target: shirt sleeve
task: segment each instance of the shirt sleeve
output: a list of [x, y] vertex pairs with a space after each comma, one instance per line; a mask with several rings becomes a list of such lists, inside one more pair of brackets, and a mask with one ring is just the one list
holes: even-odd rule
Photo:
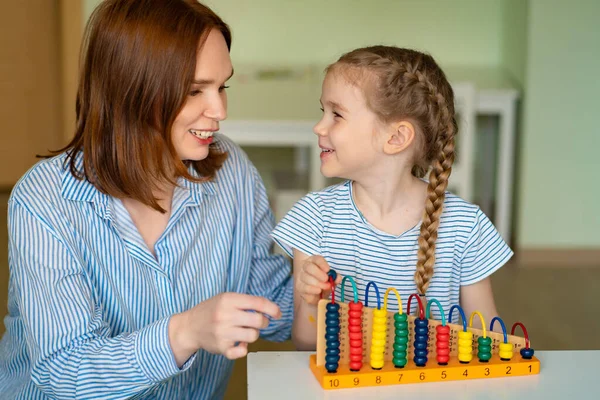
[[461, 285], [470, 285], [482, 280], [492, 274], [501, 267], [512, 257], [514, 253], [502, 238], [492, 223], [484, 213], [478, 208], [473, 227], [467, 239], [464, 252], [461, 261]]
[[309, 193], [297, 202], [278, 224], [272, 233], [273, 238], [280, 247], [292, 258], [294, 248], [308, 255], [316, 255], [321, 254], [321, 243], [323, 235], [323, 229], [322, 204], [317, 193]]
[[105, 399], [127, 398], [152, 389], [156, 384], [189, 368], [196, 357], [191, 357], [180, 370], [176, 364], [168, 338], [169, 317], [161, 319], [137, 331], [111, 337], [110, 329], [104, 321], [101, 307], [95, 299], [94, 292], [82, 267], [70, 251], [68, 246], [45, 221], [42, 216], [37, 216], [28, 210], [24, 204], [13, 201], [9, 205], [9, 260], [13, 292], [23, 324], [29, 357], [31, 361], [31, 379], [49, 398], [96, 398], [100, 392]]
[[273, 341], [283, 341], [291, 338], [291, 329], [293, 318], [293, 282], [291, 274], [291, 265], [284, 256], [273, 252], [273, 240], [270, 235], [274, 225], [274, 217], [269, 205], [268, 199], [264, 185], [255, 168], [251, 167], [253, 173], [252, 178], [254, 190], [253, 244], [252, 263], [250, 274], [250, 294], [267, 298], [277, 304], [281, 311], [281, 318], [277, 320], [271, 320], [269, 326], [260, 332], [262, 338]]

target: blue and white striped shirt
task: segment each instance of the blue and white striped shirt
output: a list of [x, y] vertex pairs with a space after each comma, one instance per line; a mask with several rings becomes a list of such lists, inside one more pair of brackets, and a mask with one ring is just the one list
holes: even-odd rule
[[256, 170], [238, 147], [219, 134], [214, 141], [230, 154], [214, 181], [198, 184], [182, 179], [174, 194], [171, 216], [166, 229], [155, 245], [156, 258], [151, 254], [120, 201], [103, 194], [87, 181], [76, 180], [64, 166], [65, 154], [38, 163], [16, 184], [9, 201], [9, 256], [10, 272], [8, 314], [5, 319], [6, 331], [0, 343], [0, 395], [1, 399], [92, 398], [112, 399], [119, 398], [199, 399], [221, 398], [225, 392], [233, 362], [222, 356], [199, 351], [179, 370], [169, 345], [167, 328], [170, 316], [188, 309], [222, 292], [237, 292], [263, 296], [279, 304], [283, 318], [272, 322], [260, 335], [274, 341], [289, 339], [293, 315], [292, 284], [289, 264], [282, 255], [273, 255], [270, 233], [274, 223], [263, 184]]
[[[377, 285], [383, 303], [385, 291], [392, 286], [399, 292], [405, 311], [409, 296], [417, 291], [414, 276], [416, 269], [420, 223], [398, 236], [385, 233], [370, 224], [361, 214], [353, 200], [351, 182], [347, 181], [318, 192], [309, 193], [296, 204], [279, 223], [272, 234], [276, 241], [290, 256], [294, 248], [308, 255], [322, 255], [331, 267], [344, 276], [351, 276], [356, 282], [360, 301], [365, 301], [365, 288], [371, 280]], [[429, 301], [434, 298], [439, 301], [447, 314], [451, 306], [459, 303], [460, 286], [472, 284], [490, 275], [508, 261], [513, 253], [503, 240], [491, 222], [479, 208], [450, 193], [446, 193], [438, 234], [433, 278], [426, 294]], [[344, 288], [345, 302], [354, 299], [351, 284], [347, 282]], [[393, 291], [388, 298], [389, 310], [398, 310], [398, 303]], [[369, 291], [369, 307], [376, 306], [376, 293], [372, 287]], [[436, 307], [432, 307], [432, 318], [440, 319], [440, 314]], [[336, 289], [336, 296], [341, 296], [341, 286]]]

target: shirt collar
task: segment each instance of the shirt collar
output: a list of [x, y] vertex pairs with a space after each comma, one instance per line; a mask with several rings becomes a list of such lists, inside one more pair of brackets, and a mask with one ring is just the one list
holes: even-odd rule
[[[76, 178], [71, 172], [69, 165], [70, 160], [65, 152], [63, 155], [63, 165], [61, 194], [65, 199], [84, 202], [92, 202], [101, 207], [106, 208], [108, 204], [108, 196], [100, 191], [89, 181], [84, 177], [81, 179]], [[209, 181], [198, 183], [179, 177], [177, 183], [176, 192], [183, 190], [188, 192], [186, 204], [191, 205], [199, 205], [206, 196], [214, 195], [216, 192], [216, 185], [214, 181]], [[77, 171], [83, 172], [83, 156], [80, 151], [75, 157], [75, 166]], [[199, 176], [195, 169], [190, 166], [188, 170], [193, 177], [198, 178]]]

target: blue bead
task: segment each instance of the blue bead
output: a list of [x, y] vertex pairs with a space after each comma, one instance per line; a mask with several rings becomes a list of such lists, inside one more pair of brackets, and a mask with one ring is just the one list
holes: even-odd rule
[[422, 319], [418, 318], [414, 320], [414, 322], [415, 326], [419, 328], [420, 327], [427, 327], [428, 325], [428, 320], [426, 319]]
[[425, 366], [428, 360], [427, 357], [414, 357], [413, 361], [414, 361], [417, 366]]
[[326, 351], [326, 355], [337, 356], [339, 356], [340, 352], [340, 349], [338, 348], [327, 348]]
[[339, 310], [340, 307], [338, 303], [333, 303], [329, 302], [328, 304], [327, 302], [326, 309], [328, 311], [335, 311]]
[[530, 359], [533, 357], [534, 353], [534, 349], [530, 348], [522, 348], [520, 351], [522, 358], [526, 359]]
[[340, 330], [341, 329], [337, 326], [326, 326], [326, 334], [338, 334]]
[[338, 355], [328, 355], [325, 357], [326, 363], [338, 363], [340, 359], [340, 356]]
[[325, 366], [326, 370], [331, 373], [334, 372], [336, 372], [338, 368], [338, 363], [326, 363]]
[[327, 327], [336, 327], [340, 324], [339, 320], [328, 319], [327, 318], [325, 322]]
[[418, 335], [428, 336], [428, 331], [429, 331], [427, 327], [416, 327], [415, 330], [415, 334]]
[[414, 352], [415, 358], [420, 357], [426, 357], [428, 353], [428, 351], [423, 349], [415, 349]]
[[339, 348], [340, 346], [340, 341], [338, 340], [333, 340], [329, 341], [326, 341], [326, 347], [329, 348]]
[[414, 345], [415, 349], [422, 350], [423, 350], [427, 349], [428, 345], [428, 343], [426, 342], [415, 342]]
[[339, 334], [326, 334], [325, 337], [326, 340], [331, 341], [335, 341], [339, 339]]
[[335, 281], [337, 278], [337, 274], [335, 270], [331, 269], [330, 270], [328, 273], [328, 276], [332, 278]]
[[427, 342], [428, 340], [428, 336], [426, 335], [415, 335], [415, 337], [414, 341], [417, 342]]
[[326, 319], [331, 319], [331, 320], [335, 319], [337, 320], [340, 318], [339, 311], [327, 311], [326, 314]]

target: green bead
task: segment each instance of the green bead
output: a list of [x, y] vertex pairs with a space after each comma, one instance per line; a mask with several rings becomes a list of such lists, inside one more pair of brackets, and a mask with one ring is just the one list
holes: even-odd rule
[[409, 332], [408, 329], [400, 329], [395, 331], [395, 336], [398, 337], [407, 337], [409, 336]]
[[393, 358], [393, 362], [394, 366], [398, 367], [402, 367], [406, 365], [407, 363], [407, 359], [405, 358]]
[[393, 347], [395, 351], [402, 351], [406, 352], [408, 346], [406, 345], [408, 344], [402, 344], [394, 343]]
[[403, 351], [394, 351], [393, 354], [393, 358], [398, 358], [398, 359], [402, 358], [406, 358], [407, 356], [407, 352]]
[[493, 340], [489, 337], [479, 337], [478, 340], [478, 344], [480, 345], [484, 345], [488, 346], [491, 345], [492, 341]]
[[487, 345], [479, 345], [478, 348], [478, 352], [485, 353], [491, 353], [492, 349], [491, 346]]
[[396, 335], [394, 340], [395, 344], [407, 344], [409, 339], [408, 340], [408, 335]]
[[478, 352], [477, 356], [478, 356], [479, 359], [483, 361], [487, 361], [491, 359], [492, 355], [490, 352]]
[[408, 322], [394, 322], [394, 326], [396, 330], [408, 330]]
[[406, 322], [407, 320], [407, 316], [404, 312], [403, 314], [395, 313], [394, 316], [394, 321], [399, 322]]

